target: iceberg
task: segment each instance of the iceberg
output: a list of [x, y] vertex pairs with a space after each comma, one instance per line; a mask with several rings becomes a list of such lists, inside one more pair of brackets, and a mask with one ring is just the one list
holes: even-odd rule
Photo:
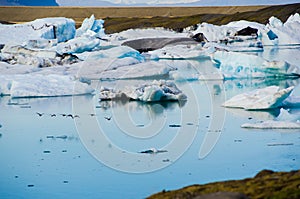
[[248, 110], [253, 110], [270, 109], [279, 107], [283, 105], [283, 101], [288, 97], [295, 87], [291, 86], [291, 87], [285, 89], [281, 89], [277, 86], [271, 86], [255, 90], [253, 91], [237, 95], [226, 101], [223, 105], [225, 107], [238, 108], [242, 108]]
[[87, 51], [91, 51], [95, 48], [100, 45], [100, 39], [97, 38], [94, 32], [93, 32], [89, 30], [88, 31], [83, 34], [83, 35], [79, 37], [75, 37], [75, 38], [63, 43], [59, 43], [56, 48], [56, 52], [61, 55], [64, 54], [68, 54], [81, 53]]
[[45, 97], [66, 96], [79, 95], [88, 94], [92, 94], [95, 90], [87, 84], [81, 82], [77, 80], [72, 76], [52, 75], [22, 74], [24, 75], [0, 75], [0, 89], [1, 95], [9, 95], [13, 98], [28, 97]]
[[261, 129], [300, 129], [300, 122], [295, 122], [283, 121], [267, 120], [268, 121], [264, 121], [259, 123], [250, 124], [252, 123], [246, 123], [240, 126], [243, 128]]
[[26, 23], [22, 24], [10, 25], [6, 25], [0, 24], [0, 44], [5, 44], [10, 43], [17, 44], [21, 44], [30, 40], [41, 40], [39, 39], [51, 40], [55, 39], [59, 42], [63, 42], [74, 38], [76, 29], [74, 20], [66, 18], [60, 17], [50, 18], [37, 19], [31, 22]]
[[300, 44], [300, 37], [298, 33], [299, 33], [300, 29], [300, 17], [298, 13], [295, 14], [290, 16], [284, 24], [281, 20], [280, 20], [274, 16], [269, 19], [269, 23], [265, 27], [271, 31], [271, 32], [267, 33], [270, 40], [278, 40], [278, 45], [289, 45]]
[[300, 129], [300, 115], [292, 114], [289, 113], [289, 111], [282, 108], [280, 110], [280, 114], [273, 120], [268, 120], [256, 123], [246, 123], [240, 126], [243, 128], [248, 128], [267, 129]]
[[286, 77], [291, 76], [300, 76], [300, 68], [294, 65], [290, 65], [290, 64], [284, 61], [268, 61], [261, 57], [255, 55], [242, 53], [238, 52], [230, 52], [222, 50], [223, 51], [217, 51], [211, 55], [212, 60], [217, 66], [221, 71], [224, 74], [225, 78], [250, 78], [271, 77], [275, 77], [282, 76]]
[[8, 44], [4, 46], [4, 47], [1, 51], [0, 57], [0, 61], [6, 62], [10, 64], [32, 65], [33, 66], [42, 68], [56, 65], [71, 64], [76, 62], [79, 60], [75, 57], [70, 55], [65, 55], [67, 54], [61, 55], [57, 54], [54, 50], [46, 49], [32, 49], [19, 45], [10, 45]]
[[163, 78], [169, 75], [169, 72], [176, 69], [157, 62], [151, 61], [147, 62], [146, 62], [125, 66], [119, 67], [114, 70], [106, 70], [99, 74], [98, 78], [102, 80], [107, 80], [126, 79], [130, 79], [151, 78], [157, 78], [159, 77]]
[[[230, 45], [251, 40], [260, 42], [264, 45], [289, 45], [300, 44], [300, 37], [298, 33], [300, 30], [300, 17], [298, 13], [290, 16], [285, 23], [273, 16], [269, 20], [268, 25], [260, 24], [255, 22], [251, 22], [243, 20], [231, 22], [225, 25], [221, 25], [221, 26], [204, 23], [199, 24], [196, 30], [191, 33], [194, 35], [201, 33], [205, 36], [209, 42], [219, 42], [224, 43]], [[244, 34], [247, 28], [252, 30], [256, 29], [257, 30], [256, 34], [252, 34], [248, 30], [248, 35], [241, 34], [241, 30]]]
[[96, 20], [94, 16], [92, 14], [90, 18], [83, 19], [85, 20], [83, 21], [81, 27], [76, 30], [76, 34], [75, 37], [80, 37], [85, 34], [85, 33], [89, 31], [93, 31], [96, 35], [96, 36], [100, 38], [105, 35], [103, 26], [104, 22], [104, 20], [100, 19]]
[[135, 58], [141, 62], [145, 60], [144, 56], [142, 55], [136, 50], [132, 48], [125, 46], [117, 46], [104, 50], [100, 50], [89, 52], [77, 53], [75, 54], [79, 59], [84, 60], [96, 60], [106, 58], [116, 59], [118, 58], [119, 59], [127, 57]]
[[170, 81], [160, 80], [161, 81], [154, 80], [153, 82], [149, 84], [145, 84], [134, 87], [127, 87], [122, 91], [115, 91], [117, 90], [102, 87], [100, 91], [99, 98], [101, 100], [110, 100], [125, 99], [141, 101], [146, 102], [170, 101], [183, 101], [187, 99], [186, 95], [183, 94], [181, 90], [179, 90], [175, 84], [176, 83], [174, 83]]

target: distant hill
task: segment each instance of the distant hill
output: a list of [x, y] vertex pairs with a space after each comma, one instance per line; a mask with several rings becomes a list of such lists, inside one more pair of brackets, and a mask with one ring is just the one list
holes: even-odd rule
[[204, 22], [210, 23], [218, 25], [226, 24], [232, 21], [243, 20], [253, 21], [266, 24], [271, 16], [275, 16], [284, 22], [286, 21], [291, 14], [300, 13], [300, 3], [295, 4], [270, 6], [245, 6], [191, 7], [125, 7], [56, 7], [0, 7], [0, 23], [20, 23], [33, 20], [38, 18], [51, 17], [65, 17], [74, 19], [77, 27], [80, 26], [85, 17], [90, 17], [93, 13], [97, 19], [104, 19], [105, 32], [109, 34], [133, 28], [163, 27], [179, 31], [187, 27]]

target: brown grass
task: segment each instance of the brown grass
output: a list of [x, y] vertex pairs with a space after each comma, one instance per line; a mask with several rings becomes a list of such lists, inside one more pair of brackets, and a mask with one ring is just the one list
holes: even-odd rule
[[90, 16], [94, 14], [96, 18], [140, 18], [148, 18], [160, 16], [161, 17], [178, 17], [195, 15], [202, 14], [212, 14], [216, 13], [221, 14], [232, 14], [238, 12], [242, 12], [253, 11], [267, 7], [265, 6], [236, 6], [214, 7], [183, 7], [185, 8], [177, 7], [111, 7], [8, 7], [2, 6], [0, 9], [0, 21], [15, 22], [22, 22], [31, 21], [38, 18], [51, 17], [62, 17], [73, 18], [76, 22], [81, 23], [83, 19]]
[[20, 23], [35, 20], [33, 19], [48, 17], [65, 17], [74, 19], [78, 28], [85, 17], [90, 17], [93, 13], [97, 19], [105, 19], [105, 29], [106, 33], [113, 33], [122, 31], [127, 29], [134, 28], [163, 27], [172, 29], [179, 31], [186, 27], [194, 25], [199, 23], [206, 22], [219, 25], [228, 23], [228, 22], [242, 19], [252, 21], [260, 22], [265, 24], [271, 16], [275, 16], [284, 21], [292, 14], [300, 11], [300, 3], [296, 4], [273, 6], [235, 6], [213, 7], [0, 7], [0, 22], [9, 23]]

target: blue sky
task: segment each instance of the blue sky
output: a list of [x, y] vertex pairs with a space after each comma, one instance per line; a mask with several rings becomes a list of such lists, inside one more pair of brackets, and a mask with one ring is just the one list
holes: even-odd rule
[[262, 5], [279, 4], [296, 3], [300, 3], [300, 0], [284, 0], [286, 1], [278, 0], [42, 0], [44, 1], [38, 0], [0, 0], [0, 5], [14, 5], [37, 6], [153, 6], [158, 5], [156, 6], [168, 5], [180, 6], [184, 5], [189, 6], [217, 5]]

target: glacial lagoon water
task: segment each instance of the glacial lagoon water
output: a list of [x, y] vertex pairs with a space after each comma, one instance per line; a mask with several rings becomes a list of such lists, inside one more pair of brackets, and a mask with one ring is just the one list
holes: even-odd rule
[[[176, 189], [185, 186], [232, 179], [241, 179], [253, 176], [262, 169], [271, 169], [277, 171], [288, 171], [300, 168], [300, 130], [274, 130], [244, 129], [239, 126], [245, 123], [273, 119], [279, 114], [279, 110], [263, 111], [247, 111], [239, 109], [228, 109], [221, 106], [225, 100], [237, 94], [257, 88], [272, 85], [284, 87], [295, 85], [294, 95], [300, 96], [299, 79], [267, 79], [212, 81], [185, 80], [183, 78], [175, 83], [188, 97], [187, 102], [157, 103], [145, 103], [130, 101], [99, 102], [97, 95], [47, 98], [32, 98], [12, 99], [8, 96], [0, 97], [0, 198], [144, 198], [159, 191]], [[282, 47], [276, 49], [268, 48], [258, 54], [270, 60], [285, 60], [293, 64], [299, 65], [300, 49], [296, 47]], [[192, 61], [181, 60], [173, 61], [163, 61], [178, 67], [181, 75], [186, 78], [211, 66], [210, 60]], [[93, 81], [93, 85], [98, 89], [102, 86], [113, 84], [115, 88], [151, 80], [147, 80]], [[166, 150], [156, 154], [139, 153], [152, 148]], [[290, 112], [299, 114], [300, 108], [293, 108]], [[39, 116], [36, 112], [44, 114]]]

